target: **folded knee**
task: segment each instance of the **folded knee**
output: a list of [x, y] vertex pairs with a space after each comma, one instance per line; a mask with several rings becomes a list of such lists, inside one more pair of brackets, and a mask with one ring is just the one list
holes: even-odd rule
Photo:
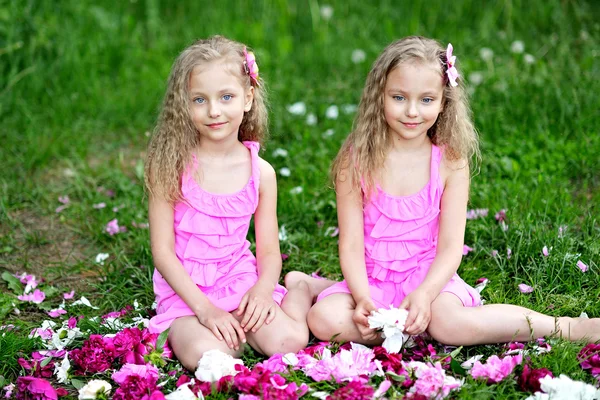
[[476, 324], [460, 324], [455, 321], [451, 321], [438, 318], [432, 318], [427, 330], [430, 336], [439, 342], [448, 345], [457, 346], [473, 344], [477, 342], [477, 337], [479, 334], [479, 330]]
[[318, 303], [310, 309], [307, 318], [309, 328], [313, 335], [320, 340], [327, 341], [331, 340], [336, 335], [340, 333], [339, 326], [335, 322], [331, 313], [323, 307], [319, 307]]
[[263, 353], [267, 356], [271, 356], [278, 353], [296, 353], [307, 346], [309, 338], [308, 329], [297, 328], [297, 329], [291, 330], [275, 337], [271, 337], [268, 343], [262, 346]]

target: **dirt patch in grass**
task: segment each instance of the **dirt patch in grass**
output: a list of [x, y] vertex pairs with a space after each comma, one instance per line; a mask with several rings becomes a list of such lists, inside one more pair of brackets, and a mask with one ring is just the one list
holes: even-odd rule
[[8, 211], [8, 223], [0, 228], [0, 234], [5, 236], [3, 252], [0, 258], [0, 268], [13, 273], [27, 272], [50, 282], [55, 286], [79, 292], [86, 292], [92, 290], [91, 280], [98, 278], [96, 271], [85, 268], [85, 264], [90, 265], [92, 255], [85, 241], [81, 238], [65, 223], [53, 216], [44, 216], [28, 209]]

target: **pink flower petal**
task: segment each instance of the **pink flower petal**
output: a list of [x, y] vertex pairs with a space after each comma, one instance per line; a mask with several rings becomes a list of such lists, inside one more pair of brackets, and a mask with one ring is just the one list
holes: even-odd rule
[[63, 204], [65, 204], [65, 205], [70, 203], [70, 200], [68, 195], [64, 195], [66, 196], [60, 196], [58, 197], [58, 201]]
[[542, 253], [544, 257], [548, 257], [549, 255], [549, 251], [547, 247], [548, 246], [544, 246], [542, 250]]
[[578, 260], [577, 265], [577, 266], [582, 272], [586, 272], [588, 269], [588, 265], [584, 263], [580, 260]]
[[50, 317], [55, 318], [59, 316], [67, 313], [67, 311], [63, 309], [55, 309], [48, 312], [47, 313]]
[[73, 289], [72, 291], [68, 293], [64, 293], [63, 296], [64, 299], [72, 299], [74, 296], [75, 292]]
[[510, 259], [512, 254], [512, 250], [509, 248], [507, 248], [507, 259]]
[[113, 235], [120, 232], [120, 228], [118, 224], [118, 219], [113, 219], [106, 224], [105, 230], [108, 234], [112, 236]]
[[106, 207], [106, 203], [102, 202], [100, 203], [94, 204], [93, 207], [95, 209], [102, 209]]
[[533, 292], [533, 287], [530, 286], [522, 283], [518, 285], [519, 291], [522, 293], [529, 293]]
[[500, 254], [499, 253], [497, 250], [493, 250], [492, 249], [491, 256], [495, 258], [496, 257]]
[[473, 251], [473, 248], [472, 248], [467, 245], [463, 245], [463, 253], [461, 254], [466, 255], [470, 252]]

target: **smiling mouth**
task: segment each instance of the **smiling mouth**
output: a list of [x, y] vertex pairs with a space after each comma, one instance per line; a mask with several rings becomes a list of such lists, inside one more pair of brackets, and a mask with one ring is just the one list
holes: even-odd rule
[[401, 123], [407, 127], [412, 128], [417, 126], [421, 124], [419, 123], [415, 123], [417, 122], [411, 123], [403, 122]]
[[221, 122], [219, 123], [207, 124], [206, 126], [210, 127], [211, 128], [217, 128], [222, 126], [226, 124], [226, 122]]

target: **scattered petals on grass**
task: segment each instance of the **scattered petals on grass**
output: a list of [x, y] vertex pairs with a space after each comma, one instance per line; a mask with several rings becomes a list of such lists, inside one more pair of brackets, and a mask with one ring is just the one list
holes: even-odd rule
[[60, 196], [58, 197], [58, 201], [63, 204], [65, 204], [65, 205], [70, 203], [70, 199], [68, 195], [63, 195], [65, 196]]
[[489, 209], [485, 208], [486, 209], [471, 209], [467, 210], [467, 219], [470, 220], [486, 217], [489, 213]]
[[290, 168], [284, 167], [279, 170], [279, 174], [284, 177], [289, 177], [291, 174]]
[[325, 234], [326, 236], [335, 237], [339, 235], [339, 229], [338, 227], [330, 226], [325, 230]]
[[331, 19], [334, 13], [334, 10], [332, 6], [327, 4], [325, 4], [320, 7], [320, 14], [323, 19], [327, 21]]
[[346, 114], [351, 114], [356, 112], [358, 108], [359, 107], [355, 104], [344, 104], [346, 105], [342, 105], [342, 111]]
[[93, 207], [95, 209], [102, 209], [106, 207], [106, 203], [102, 202], [101, 203], [93, 204], [92, 208]]
[[493, 258], [494, 258], [498, 257], [499, 253], [497, 250], [492, 250], [490, 254]]
[[322, 137], [324, 138], [328, 138], [334, 135], [335, 134], [335, 130], [330, 128], [331, 129], [327, 129], [324, 133], [323, 131]]
[[518, 285], [519, 291], [522, 293], [529, 293], [533, 292], [533, 287], [530, 286], [526, 284], [522, 283]]
[[302, 186], [298, 186], [296, 187], [295, 187], [290, 190], [290, 194], [295, 195], [299, 194], [303, 192], [303, 188]]
[[62, 315], [67, 314], [67, 311], [63, 309], [57, 308], [58, 309], [54, 309], [46, 313], [51, 317], [54, 318], [60, 317], [58, 316]]
[[36, 290], [32, 293], [23, 295], [19, 295], [17, 298], [22, 301], [31, 302], [36, 303], [34, 304], [39, 304], [43, 302], [46, 296], [44, 292], [38, 289], [34, 289]]
[[113, 219], [106, 224], [105, 231], [111, 236], [116, 234], [120, 232], [120, 228], [118, 224], [118, 219]]
[[519, 40], [515, 40], [511, 45], [511, 52], [516, 53], [514, 54], [519, 54], [524, 52], [525, 46], [523, 42]]
[[494, 53], [492, 49], [486, 47], [482, 47], [479, 52], [480, 57], [485, 61], [489, 61], [493, 59]]
[[489, 279], [485, 278], [479, 278], [476, 282], [476, 287], [475, 285], [474, 289], [477, 290], [480, 294], [483, 290], [487, 285], [489, 281]]
[[65, 204], [60, 206], [55, 209], [55, 213], [59, 213], [61, 212], [68, 207], [68, 204]]
[[306, 124], [309, 126], [313, 126], [317, 124], [318, 120], [315, 114], [313, 113], [309, 113], [307, 116], [306, 120]]
[[277, 148], [272, 152], [273, 157], [287, 157], [288, 155], [288, 151], [282, 148]]
[[470, 251], [471, 253], [473, 250], [475, 250], [467, 245], [463, 245], [463, 250], [462, 254], [464, 255], [468, 255]]
[[72, 299], [74, 297], [75, 293], [75, 292], [73, 289], [71, 292], [65, 293], [64, 292], [63, 297], [65, 300]]
[[461, 364], [462, 367], [466, 369], [471, 369], [476, 361], [478, 361], [484, 356], [482, 355], [477, 355], [472, 357], [471, 357], [462, 363]]
[[495, 219], [499, 222], [501, 222], [505, 220], [506, 218], [506, 210], [504, 209], [502, 209], [495, 214]]
[[98, 307], [92, 306], [88, 299], [86, 297], [82, 296], [79, 300], [76, 301], [71, 304], [72, 306], [79, 305], [84, 305], [93, 309], [98, 309]]
[[298, 102], [288, 106], [287, 105], [287, 109], [290, 114], [295, 115], [302, 115], [306, 114], [307, 109], [305, 103], [303, 102]]
[[339, 115], [339, 110], [337, 105], [331, 105], [326, 109], [326, 113], [325, 114], [327, 119], [337, 119]]
[[356, 49], [352, 51], [351, 59], [354, 64], [358, 64], [364, 62], [366, 59], [366, 53], [361, 49]]
[[578, 260], [576, 265], [582, 272], [586, 272], [588, 269], [588, 265], [584, 263], [580, 260]]
[[547, 246], [544, 246], [542, 249], [542, 254], [544, 257], [548, 257], [549, 255], [549, 251]]
[[95, 258], [95, 261], [97, 264], [104, 265], [104, 261], [108, 259], [109, 258], [109, 254], [107, 253], [98, 253]]
[[512, 250], [509, 248], [507, 248], [507, 259], [510, 259], [512, 255]]

